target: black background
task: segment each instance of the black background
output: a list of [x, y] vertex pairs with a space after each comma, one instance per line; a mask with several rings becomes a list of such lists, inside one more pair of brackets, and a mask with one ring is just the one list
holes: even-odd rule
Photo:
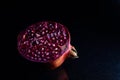
[[[86, 0], [84, 1], [51, 1], [44, 1], [34, 2], [30, 1], [22, 2], [6, 2], [2, 3], [4, 4], [1, 8], [1, 40], [2, 47], [1, 54], [3, 54], [1, 58], [3, 62], [2, 66], [3, 66], [2, 70], [5, 75], [4, 79], [6, 78], [18, 80], [18, 79], [23, 80], [57, 80], [57, 75], [61, 76], [62, 75], [58, 73], [61, 72], [62, 69], [68, 77], [69, 78], [68, 80], [119, 80], [120, 78], [120, 32], [119, 28], [120, 24], [119, 25], [120, 17], [120, 5], [119, 0], [115, 0], [109, 1], [105, 0], [95, 1]], [[62, 66], [56, 70], [53, 71], [49, 70], [45, 70], [43, 66], [41, 64], [28, 61], [20, 56], [17, 50], [17, 37], [18, 33], [29, 25], [44, 20], [49, 20], [59, 22], [65, 25], [69, 30], [71, 34], [71, 44], [75, 46], [78, 52], [79, 58], [74, 60], [70, 59], [68, 59], [64, 62]], [[66, 80], [68, 79], [59, 79], [62, 80]]]

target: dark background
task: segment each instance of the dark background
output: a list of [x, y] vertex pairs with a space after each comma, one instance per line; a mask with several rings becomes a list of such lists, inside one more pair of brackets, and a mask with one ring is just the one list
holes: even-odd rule
[[[1, 74], [5, 74], [4, 79], [6, 78], [14, 80], [19, 80], [17, 79], [24, 80], [57, 80], [56, 78], [63, 75], [68, 77], [69, 79], [68, 80], [119, 80], [120, 78], [120, 29], [119, 31], [120, 22], [119, 24], [120, 18], [120, 1], [118, 0], [104, 0], [96, 1], [87, 0], [83, 1], [50, 1], [44, 1], [34, 2], [30, 1], [22, 2], [8, 2], [0, 3], [5, 5], [1, 6], [1, 11], [0, 15], [1, 19], [1, 44], [3, 44], [1, 49], [1, 54], [4, 54], [1, 58], [3, 62], [2, 67], [3, 73]], [[53, 71], [44, 69], [45, 68], [41, 64], [28, 61], [20, 56], [17, 50], [17, 37], [18, 33], [29, 25], [44, 20], [48, 20], [60, 22], [62, 24], [66, 25], [69, 30], [71, 34], [71, 44], [75, 46], [78, 52], [79, 58], [74, 60], [70, 59], [66, 60], [61, 67]], [[68, 79], [59, 79], [62, 80], [66, 80]], [[62, 73], [60, 72], [63, 71]]]

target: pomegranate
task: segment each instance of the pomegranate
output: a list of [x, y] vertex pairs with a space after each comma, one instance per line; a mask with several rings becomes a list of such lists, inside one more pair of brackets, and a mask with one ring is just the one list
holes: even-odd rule
[[77, 58], [78, 56], [77, 57], [77, 52], [75, 48], [70, 44], [70, 34], [67, 28], [63, 25], [59, 23], [50, 21], [42, 21], [44, 22], [39, 22], [31, 25], [24, 30], [19, 33], [18, 37], [17, 41], [18, 39], [18, 50], [21, 55], [25, 58], [31, 61], [35, 62], [48, 63], [53, 69], [58, 67], [64, 62], [66, 58], [70, 57]]

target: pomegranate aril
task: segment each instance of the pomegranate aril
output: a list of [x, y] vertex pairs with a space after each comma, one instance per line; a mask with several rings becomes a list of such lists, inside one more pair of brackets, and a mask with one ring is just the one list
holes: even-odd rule
[[30, 51], [32, 50], [28, 49], [28, 53], [32, 52]]
[[40, 34], [37, 33], [35, 34], [37, 38], [40, 37]]
[[51, 33], [50, 36], [53, 37], [53, 33]]
[[54, 36], [57, 37], [57, 32], [54, 32]]
[[43, 36], [47, 33], [46, 32], [44, 29], [41, 33], [42, 37]]
[[55, 48], [55, 50], [58, 50], [58, 48]]
[[62, 36], [67, 36], [65, 32], [61, 33], [64, 35]]
[[37, 58], [41, 57], [39, 56], [41, 55], [37, 55]]
[[58, 27], [57, 23], [55, 23], [55, 24], [55, 28], [57, 31]]
[[55, 54], [58, 54], [60, 52], [56, 51], [55, 50]]
[[50, 59], [50, 57], [45, 57], [48, 59]]
[[67, 39], [68, 38], [64, 36], [63, 38], [66, 42]]
[[37, 54], [34, 54], [35, 57], [37, 57]]
[[43, 26], [42, 31], [45, 31], [47, 29], [44, 27]]
[[54, 36], [52, 39], [52, 43], [56, 43], [56, 40]]
[[53, 43], [52, 46], [55, 47], [57, 45]]
[[47, 34], [47, 39], [50, 40], [50, 36], [51, 35]]
[[33, 57], [35, 53], [33, 51], [32, 53]]
[[37, 59], [41, 61], [41, 58], [39, 58]]
[[49, 55], [51, 53], [47, 52], [46, 55]]
[[53, 22], [48, 22], [48, 24], [47, 25], [50, 30], [54, 30], [55, 28], [55, 23]]
[[54, 56], [58, 58], [60, 56], [58, 55]]
[[48, 41], [46, 39], [44, 42], [44, 45], [47, 45], [48, 43]]
[[58, 36], [60, 36], [60, 32], [61, 34], [60, 29], [57, 33]]
[[42, 54], [43, 59], [44, 58], [44, 54]]
[[61, 35], [60, 34], [59, 39], [63, 39], [63, 37], [65, 36]]
[[33, 58], [36, 60], [37, 60], [37, 58]]
[[46, 61], [45, 57], [43, 60], [44, 61]]
[[34, 57], [29, 57], [32, 59], [34, 59]]
[[37, 54], [39, 55], [40, 54], [40, 50]]
[[44, 43], [44, 40], [46, 40], [42, 37], [41, 37], [38, 39], [40, 43]]
[[59, 39], [58, 41], [58, 45], [63, 46], [65, 43], [66, 42], [62, 39]]
[[30, 56], [31, 55], [27, 54], [26, 57], [29, 58]]

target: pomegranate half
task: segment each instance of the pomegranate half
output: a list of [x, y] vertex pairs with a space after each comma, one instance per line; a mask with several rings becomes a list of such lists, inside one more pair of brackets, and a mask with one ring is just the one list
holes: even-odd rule
[[44, 22], [39, 22], [31, 25], [29, 26], [24, 30], [19, 33], [18, 37], [17, 41], [18, 39], [18, 50], [21, 55], [25, 58], [31, 61], [44, 63], [48, 63], [53, 69], [59, 67], [64, 61], [67, 57], [69, 57], [78, 58], [76, 49], [70, 44], [70, 34], [67, 28], [63, 25], [59, 23], [50, 21], [42, 21]]

